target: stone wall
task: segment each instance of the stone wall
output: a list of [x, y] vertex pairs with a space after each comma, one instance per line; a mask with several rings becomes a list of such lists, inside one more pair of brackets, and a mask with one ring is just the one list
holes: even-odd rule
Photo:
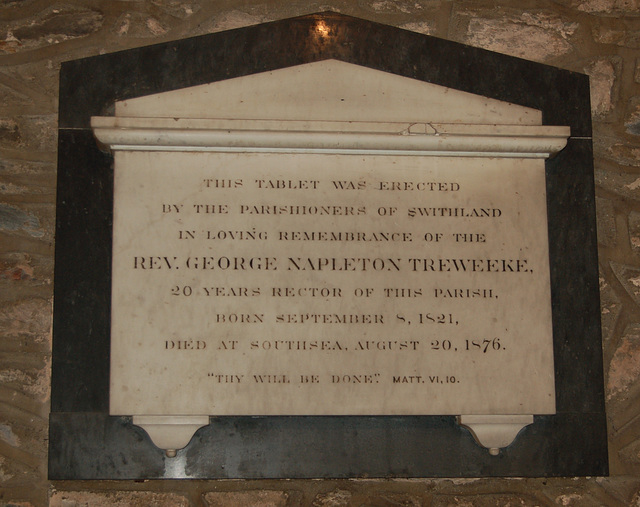
[[[62, 0], [58, 3], [45, 0], [0, 0], [0, 505], [33, 506], [138, 505], [179, 506], [312, 505], [316, 506], [575, 505], [640, 505], [640, 0], [524, 0], [517, 3], [504, 0], [362, 0], [354, 1], [194, 0]], [[444, 480], [254, 481], [48, 482], [46, 467], [49, 396], [56, 165], [57, 77], [61, 61], [324, 10], [332, 10], [589, 74], [592, 84], [603, 329], [611, 478]]]

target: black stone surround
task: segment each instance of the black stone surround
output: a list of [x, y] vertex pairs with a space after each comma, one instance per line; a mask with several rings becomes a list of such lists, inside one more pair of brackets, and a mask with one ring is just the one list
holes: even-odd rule
[[[587, 76], [335, 13], [322, 13], [68, 62], [61, 67], [60, 88], [54, 325], [49, 463], [49, 479], [280, 478], [540, 476], [608, 475], [607, 436], [604, 403], [590, 108]], [[497, 457], [476, 444], [468, 431], [458, 426], [453, 416], [301, 417], [214, 417], [175, 458], [167, 458], [129, 418], [109, 416], [110, 309], [113, 157], [99, 150], [90, 127], [90, 116], [111, 114], [117, 101], [331, 58], [541, 110], [545, 125], [570, 125], [572, 135], [565, 150], [546, 162], [557, 415], [539, 416]], [[318, 39], [313, 30], [321, 20], [329, 30], [329, 37]]]

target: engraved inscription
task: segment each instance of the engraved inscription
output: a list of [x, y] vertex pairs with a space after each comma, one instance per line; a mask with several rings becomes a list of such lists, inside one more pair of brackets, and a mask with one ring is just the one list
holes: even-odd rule
[[[350, 155], [118, 152], [115, 184], [112, 335], [112, 413], [135, 409], [180, 415], [398, 414], [553, 413], [554, 393], [544, 162], [536, 159], [511, 159]], [[185, 396], [166, 399], [167, 385], [180, 385]]]

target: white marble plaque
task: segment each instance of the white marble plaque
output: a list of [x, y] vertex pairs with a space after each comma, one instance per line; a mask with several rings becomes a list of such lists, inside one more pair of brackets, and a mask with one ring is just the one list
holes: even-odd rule
[[116, 151], [113, 266], [111, 413], [127, 415], [245, 415], [546, 414], [555, 412], [554, 379], [544, 162], [541, 158], [436, 157], [358, 154]]
[[111, 415], [129, 415], [171, 456], [213, 415], [455, 415], [493, 455], [539, 414], [555, 413], [555, 401], [544, 159], [565, 147], [569, 127], [543, 126], [540, 111], [334, 60], [328, 60], [117, 102], [115, 117], [94, 117], [91, 122], [98, 140], [115, 154], [115, 170], [111, 384]]

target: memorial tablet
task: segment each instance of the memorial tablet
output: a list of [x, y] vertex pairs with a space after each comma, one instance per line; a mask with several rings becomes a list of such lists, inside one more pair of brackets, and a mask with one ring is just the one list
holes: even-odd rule
[[60, 80], [51, 409], [49, 420], [49, 479], [56, 480], [243, 479], [595, 476], [608, 474], [588, 76], [348, 16], [326, 12], [62, 63]]
[[[537, 415], [556, 413], [544, 158], [565, 147], [568, 127], [542, 127], [538, 111], [332, 60], [116, 103], [116, 116], [92, 119], [97, 138], [115, 152], [110, 414], [132, 416], [170, 456], [187, 444], [193, 432], [213, 415], [456, 415], [494, 455]], [[323, 74], [333, 78], [321, 91], [310, 86]]]

